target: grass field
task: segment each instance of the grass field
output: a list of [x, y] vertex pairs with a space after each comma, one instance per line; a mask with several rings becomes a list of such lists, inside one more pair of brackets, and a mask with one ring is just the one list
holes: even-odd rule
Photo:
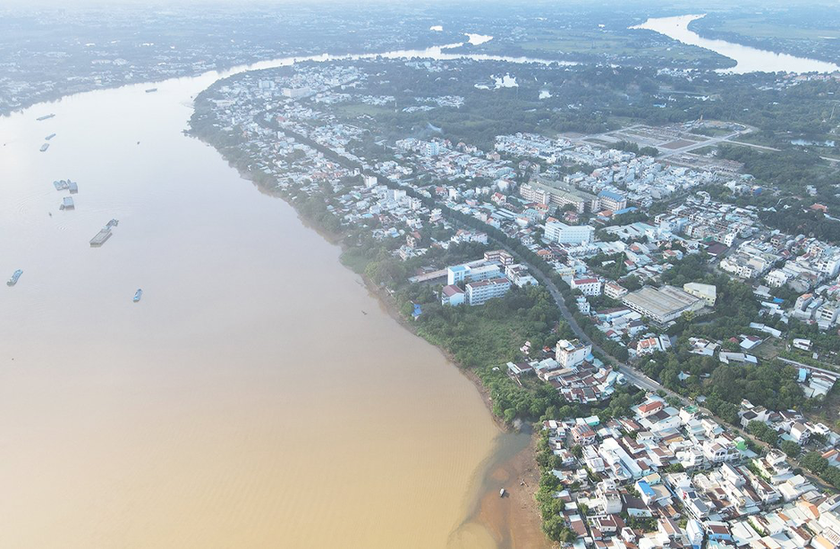
[[[552, 58], [562, 55], [574, 56], [587, 55], [603, 56], [617, 58], [632, 58], [664, 59], [688, 63], [693, 63], [699, 61], [714, 62], [719, 59], [717, 55], [707, 50], [670, 41], [658, 40], [651, 41], [649, 36], [639, 31], [611, 31], [599, 29], [540, 29], [528, 32], [526, 36], [514, 44], [526, 54], [536, 57], [543, 55]], [[509, 47], [503, 40], [493, 40], [481, 46], [481, 52], [493, 54], [506, 54]]]
[[715, 29], [722, 32], [730, 32], [757, 38], [764, 38], [796, 40], [840, 40], [840, 28], [829, 26], [821, 26], [806, 28], [799, 28], [772, 22], [761, 16], [741, 16], [733, 18], [727, 18], [719, 24], [715, 25]]
[[356, 104], [343, 104], [336, 106], [336, 111], [337, 111], [349, 117], [356, 117], [364, 115], [375, 116], [382, 113], [393, 112], [393, 107], [370, 105], [362, 103]]

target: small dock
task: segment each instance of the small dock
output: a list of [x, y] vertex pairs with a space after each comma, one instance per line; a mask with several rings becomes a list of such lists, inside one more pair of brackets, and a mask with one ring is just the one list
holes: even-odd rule
[[90, 241], [90, 247], [100, 247], [112, 236], [112, 232], [110, 227], [105, 227], [98, 232]]
[[115, 219], [111, 219], [99, 232], [90, 241], [90, 247], [99, 247], [103, 245], [112, 235], [112, 228], [118, 226], [119, 220]]

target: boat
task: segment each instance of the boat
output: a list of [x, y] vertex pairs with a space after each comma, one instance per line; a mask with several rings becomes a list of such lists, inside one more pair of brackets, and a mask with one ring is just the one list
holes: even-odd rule
[[501, 488], [500, 491], [500, 497], [504, 498], [506, 494], [506, 490], [503, 488]]
[[55, 117], [55, 114], [53, 113], [49, 113], [51, 114], [46, 115], [36, 118], [37, 121], [42, 121]]
[[55, 134], [57, 133], [53, 133], [45, 137], [45, 140], [50, 140], [57, 135]]
[[50, 145], [48, 144], [50, 143], [44, 143], [40, 148], [40, 152], [46, 152]]
[[142, 296], [142, 289], [138, 289], [135, 294], [133, 300], [135, 303], [140, 301]]
[[78, 193], [78, 185], [75, 181], [68, 180], [68, 188], [71, 194], [75, 194]]
[[157, 88], [150, 88], [145, 90], [145, 93], [152, 93], [157, 91]]
[[22, 270], [18, 269], [13, 274], [7, 282], [7, 285], [11, 287], [15, 285], [18, 281], [23, 272]]
[[60, 207], [61, 210], [68, 210], [75, 209], [75, 205], [72, 197], [64, 197], [62, 203]]

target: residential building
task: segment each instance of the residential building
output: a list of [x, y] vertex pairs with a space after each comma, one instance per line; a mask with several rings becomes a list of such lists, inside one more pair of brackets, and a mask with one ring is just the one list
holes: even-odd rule
[[584, 446], [589, 445], [594, 443], [596, 439], [596, 434], [592, 428], [584, 423], [575, 425], [571, 430], [571, 434], [576, 444]]
[[597, 211], [601, 205], [598, 197], [582, 191], [558, 181], [554, 181], [539, 177], [520, 186], [520, 194], [525, 200], [561, 207], [572, 204], [578, 213]]
[[583, 363], [587, 356], [591, 355], [592, 346], [582, 343], [577, 339], [569, 341], [569, 340], [562, 339], [557, 342], [555, 356], [556, 361], [560, 364], [561, 368], [573, 368]]
[[516, 264], [510, 264], [505, 269], [505, 275], [512, 283], [518, 287], [523, 287], [529, 285], [538, 285], [536, 278], [532, 276], [524, 265]]
[[604, 190], [598, 194], [602, 208], [614, 211], [624, 210], [627, 206], [627, 198], [620, 193]]
[[622, 298], [630, 292], [627, 289], [615, 282], [605, 282], [603, 289], [603, 293], [608, 297], [618, 300]]
[[447, 283], [450, 285], [496, 278], [502, 275], [499, 264], [494, 262], [483, 262], [478, 264], [472, 263], [448, 267], [447, 272]]
[[496, 250], [488, 251], [484, 253], [484, 260], [487, 262], [494, 262], [499, 264], [505, 267], [514, 263], [514, 257], [510, 253], [505, 250]]
[[569, 286], [574, 290], [578, 289], [585, 295], [596, 296], [601, 295], [601, 282], [596, 278], [583, 278], [579, 279], [572, 279]]
[[456, 285], [450, 285], [444, 286], [441, 291], [441, 301], [442, 305], [456, 306], [465, 303], [465, 291]]
[[562, 244], [577, 244], [588, 243], [592, 241], [594, 230], [591, 226], [583, 225], [570, 225], [557, 221], [545, 223], [545, 239]]
[[511, 284], [507, 278], [503, 277], [487, 279], [469, 283], [466, 286], [466, 301], [468, 305], [473, 306], [482, 305], [488, 300], [504, 296], [509, 291]]

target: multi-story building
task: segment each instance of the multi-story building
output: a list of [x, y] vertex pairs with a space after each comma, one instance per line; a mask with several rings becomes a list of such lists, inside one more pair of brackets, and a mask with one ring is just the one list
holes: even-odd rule
[[584, 423], [576, 425], [570, 430], [575, 443], [584, 446], [595, 443], [596, 438], [596, 434], [590, 426]]
[[494, 262], [486, 262], [477, 264], [467, 264], [447, 267], [447, 282], [449, 285], [458, 284], [465, 282], [471, 282], [501, 277], [501, 270], [499, 264]]
[[466, 301], [468, 305], [473, 306], [482, 305], [488, 300], [504, 296], [509, 291], [511, 284], [509, 280], [504, 277], [487, 279], [469, 283], [466, 286]]
[[596, 278], [582, 278], [578, 279], [572, 279], [570, 283], [572, 290], [578, 289], [585, 295], [596, 296], [601, 295], [601, 282]]
[[562, 368], [570, 368], [575, 367], [581, 364], [585, 361], [586, 357], [590, 355], [592, 350], [592, 346], [582, 343], [577, 339], [569, 341], [561, 338], [557, 343], [556, 347], [555, 358]]
[[562, 244], [578, 244], [591, 242], [593, 237], [594, 230], [591, 226], [583, 225], [576, 226], [567, 224], [560, 222], [549, 222], [545, 224], [545, 236], [548, 240]]
[[598, 194], [602, 208], [614, 211], [624, 210], [627, 206], [627, 200], [625, 196], [615, 192], [604, 190]]
[[484, 253], [484, 260], [487, 262], [495, 262], [500, 264], [505, 267], [514, 263], [514, 257], [509, 253], [505, 250], [492, 250]]
[[446, 305], [455, 306], [463, 304], [465, 301], [465, 291], [456, 285], [447, 285], [442, 288], [441, 293], [441, 301], [442, 305]]
[[510, 264], [505, 269], [505, 275], [512, 283], [518, 287], [523, 287], [529, 285], [538, 285], [538, 281], [529, 272], [526, 266], [515, 264]]
[[837, 321], [840, 310], [837, 303], [829, 302], [824, 303], [816, 310], [815, 319], [819, 324], [823, 324], [829, 326], [833, 324]]
[[721, 436], [716, 439], [708, 439], [703, 442], [702, 449], [704, 457], [711, 463], [716, 464], [734, 460], [739, 458], [740, 454], [734, 444]]
[[606, 282], [603, 288], [603, 292], [606, 296], [616, 300], [620, 299], [629, 293], [627, 289], [615, 282]]
[[570, 185], [557, 181], [552, 181], [540, 177], [520, 186], [520, 195], [526, 200], [548, 205], [553, 205], [561, 208], [567, 205], [573, 205], [580, 214], [586, 211], [597, 211], [600, 207], [600, 199], [596, 196], [579, 190]]

